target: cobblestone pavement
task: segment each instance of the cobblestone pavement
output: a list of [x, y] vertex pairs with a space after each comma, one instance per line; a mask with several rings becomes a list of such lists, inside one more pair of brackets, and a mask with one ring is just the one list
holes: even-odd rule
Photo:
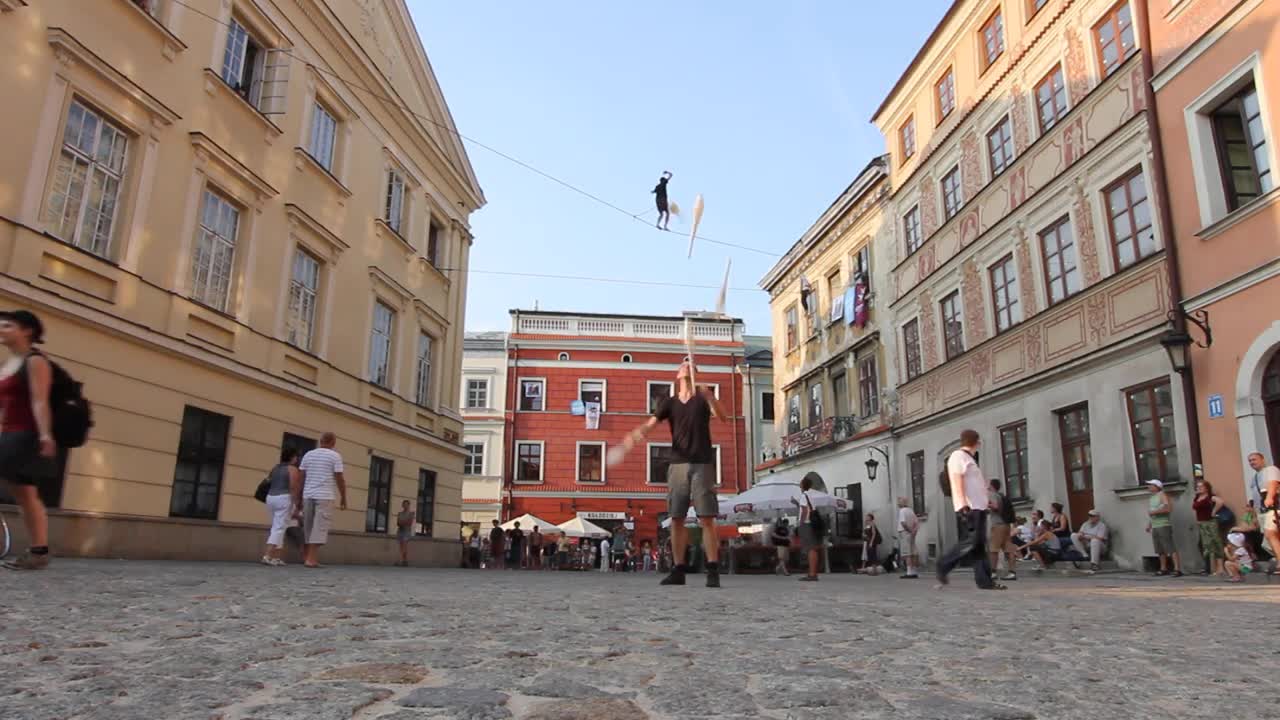
[[704, 589], [698, 576], [685, 588], [659, 588], [656, 576], [339, 567], [315, 571], [247, 565], [58, 560], [48, 572], [0, 574], [0, 716], [7, 719], [392, 720], [641, 720], [647, 718], [904, 718], [925, 720], [1167, 718], [1280, 718], [1272, 686], [1280, 670], [1280, 647], [1274, 642], [1280, 587], [1255, 577], [1244, 588], [1188, 579], [1159, 581], [1131, 576], [1022, 579], [1006, 592], [979, 592], [961, 575], [944, 593], [931, 590], [932, 582], [833, 575], [811, 585], [789, 578], [727, 576], [720, 591]]

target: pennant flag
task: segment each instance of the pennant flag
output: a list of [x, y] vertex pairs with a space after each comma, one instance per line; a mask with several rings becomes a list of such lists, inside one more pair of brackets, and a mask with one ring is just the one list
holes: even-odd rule
[[726, 305], [727, 293], [731, 267], [732, 263], [732, 259], [728, 258], [722, 284], [717, 298], [716, 307], [716, 313], [720, 315], [724, 315], [726, 311]]
[[703, 197], [699, 192], [695, 199], [692, 212], [692, 226], [690, 232], [688, 250], [688, 258], [692, 258], [695, 237], [704, 211], [704, 204]]
[[867, 298], [868, 290], [865, 278], [860, 276], [855, 285], [855, 299], [852, 314], [852, 321], [856, 328], [861, 329], [866, 326], [868, 319], [868, 315]]

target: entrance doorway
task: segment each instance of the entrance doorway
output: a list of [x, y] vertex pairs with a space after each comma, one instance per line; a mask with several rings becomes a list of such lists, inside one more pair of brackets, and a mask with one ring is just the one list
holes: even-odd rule
[[1059, 427], [1067, 486], [1069, 516], [1073, 529], [1081, 524], [1089, 511], [1094, 508], [1094, 497], [1092, 473], [1090, 432], [1087, 403], [1058, 411]]
[[1265, 418], [1271, 451], [1270, 459], [1274, 464], [1280, 456], [1280, 350], [1277, 350], [1273, 355], [1265, 371], [1262, 386], [1262, 398], [1265, 410]]

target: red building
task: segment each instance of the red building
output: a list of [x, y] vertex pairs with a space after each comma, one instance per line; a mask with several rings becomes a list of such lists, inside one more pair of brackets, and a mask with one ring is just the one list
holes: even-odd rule
[[606, 468], [605, 455], [649, 416], [657, 401], [671, 393], [677, 368], [686, 356], [685, 322], [692, 326], [698, 383], [715, 387], [727, 418], [712, 421], [713, 444], [717, 447], [719, 492], [732, 495], [747, 488], [746, 439], [742, 392], [743, 328], [742, 321], [688, 313], [686, 317], [655, 317], [513, 310], [508, 354], [505, 467], [502, 492], [502, 513], [504, 520], [527, 512], [557, 524], [579, 515], [611, 531], [626, 524], [637, 543], [657, 538], [660, 523], [666, 516], [666, 478], [671, 436], [665, 422], [616, 466]]

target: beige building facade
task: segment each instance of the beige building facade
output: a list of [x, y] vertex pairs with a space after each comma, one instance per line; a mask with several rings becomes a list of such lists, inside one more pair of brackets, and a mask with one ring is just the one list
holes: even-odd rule
[[[951, 501], [941, 496], [937, 477], [963, 428], [977, 429], [984, 442], [979, 462], [988, 476], [1002, 478], [1023, 514], [1062, 502], [1074, 528], [1096, 507], [1113, 530], [1110, 556], [1122, 567], [1141, 568], [1154, 554], [1146, 532], [1147, 479], [1161, 479], [1179, 494], [1193, 474], [1182, 386], [1160, 342], [1175, 295], [1166, 256], [1168, 231], [1160, 223], [1161, 188], [1153, 174], [1147, 79], [1134, 0], [957, 0], [873, 118], [889, 144], [893, 193], [886, 212], [890, 241], [880, 254], [891, 269], [885, 308], [890, 317], [899, 379], [895, 459], [918, 514], [928, 517], [925, 544], [934, 557], [955, 539]], [[1193, 557], [1196, 531], [1188, 503], [1178, 501], [1174, 517], [1176, 540]]]
[[71, 453], [62, 477], [49, 488], [54, 553], [93, 556], [247, 559], [259, 556], [268, 513], [252, 494], [285, 445], [307, 448], [325, 431], [336, 431], [345, 460], [350, 509], [338, 513], [326, 559], [333, 562], [392, 562], [395, 513], [404, 499], [417, 507], [415, 562], [456, 563], [463, 465], [459, 387], [470, 214], [484, 201], [403, 0], [101, 0], [0, 1], [0, 45], [9, 58], [1, 72], [11, 107], [0, 119], [7, 150], [0, 154], [0, 304], [34, 309], [47, 323], [47, 351], [83, 382], [97, 421], [88, 445]]
[[460, 406], [464, 422], [463, 445], [466, 452], [463, 469], [462, 520], [465, 535], [477, 531], [485, 532], [495, 518], [499, 520], [504, 462], [506, 451], [507, 371], [508, 365], [506, 331], [466, 333], [464, 343]]

